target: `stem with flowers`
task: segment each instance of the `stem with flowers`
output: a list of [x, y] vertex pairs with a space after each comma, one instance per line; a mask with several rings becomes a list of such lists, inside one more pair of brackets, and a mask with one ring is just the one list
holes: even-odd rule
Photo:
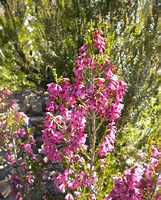
[[74, 70], [75, 78], [72, 84], [68, 78], [59, 79], [57, 83], [52, 83], [48, 85], [48, 89], [51, 102], [48, 104], [45, 123], [46, 128], [43, 130], [44, 144], [44, 150], [51, 161], [56, 161], [64, 165], [64, 173], [56, 173], [53, 178], [59, 190], [64, 193], [67, 193], [65, 199], [74, 198], [85, 198], [87, 199], [94, 198], [100, 194], [98, 183], [101, 173], [96, 169], [99, 169], [98, 162], [100, 159], [104, 159], [108, 154], [114, 150], [114, 146], [116, 130], [115, 121], [120, 115], [123, 108], [122, 101], [126, 84], [117, 77], [114, 73], [114, 66], [110, 64], [109, 57], [104, 53], [106, 46], [106, 39], [102, 36], [103, 32], [99, 30], [94, 30], [92, 34], [92, 41], [84, 45], [80, 49], [80, 54], [75, 63], [77, 68]]
[[[1, 111], [0, 120], [0, 139], [1, 143], [0, 150], [6, 152], [6, 156], [1, 158], [9, 165], [10, 181], [10, 187], [12, 195], [16, 200], [32, 199], [31, 197], [35, 191], [40, 191], [42, 185], [41, 180], [43, 183], [43, 177], [38, 179], [36, 175], [40, 173], [38, 169], [38, 160], [37, 155], [34, 154], [33, 150], [33, 146], [35, 146], [35, 141], [33, 136], [29, 129], [25, 128], [28, 124], [28, 117], [23, 113], [18, 111], [18, 105], [15, 100], [12, 100], [11, 95], [11, 91], [3, 87], [0, 91], [0, 113]], [[45, 195], [39, 192], [39, 197]], [[34, 165], [36, 166], [36, 170], [34, 172]]]
[[91, 149], [92, 147], [91, 152], [91, 156], [90, 171], [90, 175], [92, 173], [92, 169], [94, 164], [95, 158], [95, 154], [96, 140], [96, 116], [94, 112], [92, 115], [92, 136], [91, 140], [92, 138], [91, 143]]
[[47, 107], [45, 126], [43, 131], [44, 145], [44, 150], [50, 161], [55, 162], [55, 161], [64, 166], [63, 172], [55, 172], [53, 179], [59, 191], [65, 194], [65, 200], [83, 199], [88, 200], [110, 200], [114, 198], [122, 200], [141, 200], [145, 195], [144, 193], [150, 189], [152, 184], [150, 177], [156, 173], [153, 169], [157, 167], [156, 161], [153, 157], [151, 164], [143, 166], [136, 163], [130, 168], [124, 171], [123, 177], [117, 175], [113, 176], [114, 187], [107, 193], [107, 178], [111, 176], [109, 169], [110, 162], [109, 158], [110, 153], [114, 151], [114, 147], [116, 131], [116, 120], [120, 117], [123, 106], [123, 98], [127, 84], [123, 81], [119, 79], [115, 73], [115, 66], [110, 63], [110, 59], [106, 52], [106, 38], [103, 37], [103, 32], [99, 30], [94, 30], [91, 35], [91, 40], [79, 49], [80, 54], [76, 60], [74, 73], [75, 77], [72, 83], [66, 78], [58, 79], [57, 83], [52, 83], [48, 84], [48, 88], [50, 101]]

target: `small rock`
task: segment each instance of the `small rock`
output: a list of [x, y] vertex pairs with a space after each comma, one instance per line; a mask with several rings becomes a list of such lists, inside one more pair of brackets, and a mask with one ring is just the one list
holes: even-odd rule
[[44, 121], [45, 117], [43, 116], [31, 116], [30, 118], [30, 122], [35, 126], [41, 128], [45, 127], [44, 126]]

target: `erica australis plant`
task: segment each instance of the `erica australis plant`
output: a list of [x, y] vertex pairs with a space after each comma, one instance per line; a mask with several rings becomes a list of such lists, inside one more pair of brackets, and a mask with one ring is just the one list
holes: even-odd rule
[[140, 200], [144, 198], [145, 188], [152, 188], [151, 175], [153, 174], [155, 166], [152, 163], [143, 167], [136, 163], [134, 166], [124, 172], [123, 176], [113, 176], [114, 186], [112, 190], [107, 192], [106, 187], [110, 172], [107, 172], [108, 166], [110, 162], [108, 158], [109, 154], [114, 151], [115, 138], [117, 130], [115, 122], [120, 117], [123, 106], [123, 98], [127, 84], [123, 81], [119, 79], [115, 73], [115, 66], [110, 63], [110, 59], [106, 53], [106, 38], [103, 37], [103, 32], [99, 30], [94, 30], [91, 37], [92, 39], [79, 49], [80, 54], [75, 62], [76, 68], [74, 72], [75, 77], [72, 83], [68, 78], [61, 78], [55, 83], [48, 84], [48, 88], [50, 101], [47, 107], [45, 123], [45, 129], [43, 130], [44, 146], [44, 150], [50, 161], [59, 163], [64, 169], [60, 172], [54, 172], [53, 180], [58, 189], [65, 194], [65, 200], [81, 199], [102, 200]]
[[[0, 159], [3, 159], [3, 162], [9, 165], [10, 180], [11, 192], [13, 197], [17, 200], [31, 199], [34, 192], [40, 187], [42, 178], [38, 174], [40, 170], [38, 170], [39, 163], [37, 157], [33, 152], [33, 148], [36, 144], [33, 136], [31, 132], [26, 128], [28, 124], [28, 117], [24, 113], [17, 111], [19, 110], [18, 105], [15, 100], [11, 100], [11, 91], [3, 87], [0, 91], [0, 152], [6, 155], [2, 156], [0, 154]], [[36, 164], [36, 169], [34, 172], [34, 167]]]
[[106, 48], [106, 38], [103, 37], [103, 32], [99, 30], [94, 30], [92, 37], [92, 41], [87, 44], [84, 44], [80, 49], [80, 54], [75, 63], [76, 67], [74, 71], [75, 77], [72, 84], [69, 79], [65, 78], [60, 79], [57, 83], [48, 84], [48, 90], [50, 94], [50, 103], [48, 103], [45, 124], [46, 128], [43, 130], [44, 146], [44, 150], [51, 161], [57, 161], [65, 167], [63, 172], [55, 174], [54, 179], [56, 185], [59, 190], [64, 193], [67, 193], [65, 199], [80, 199], [96, 199], [99, 195], [102, 185], [98, 185], [99, 177], [100, 179], [98, 172], [100, 168], [104, 169], [104, 159], [108, 154], [114, 150], [114, 147], [116, 131], [115, 121], [120, 115], [123, 108], [122, 102], [126, 85], [124, 81], [120, 80], [116, 74], [114, 74], [115, 69], [114, 65], [110, 64], [109, 57], [104, 52]]
[[55, 83], [48, 84], [48, 88], [50, 101], [48, 105], [43, 133], [44, 143], [44, 150], [48, 158], [52, 163], [56, 162], [61, 166], [61, 170], [55, 172], [51, 171], [52, 166], [50, 162], [46, 164], [46, 162], [40, 154], [34, 154], [33, 148], [36, 144], [32, 134], [27, 127], [28, 121], [28, 117], [23, 113], [18, 111], [18, 104], [10, 98], [11, 92], [5, 88], [0, 89], [0, 151], [6, 154], [4, 161], [10, 165], [11, 179], [10, 178], [11, 191], [16, 200], [35, 199], [53, 199], [52, 195], [48, 187], [51, 176], [58, 190], [65, 196], [65, 200], [150, 200], [161, 200], [158, 190], [161, 184], [160, 165], [161, 152], [158, 151], [155, 145], [152, 145], [149, 154], [141, 153], [142, 163], [135, 162], [129, 169], [126, 169], [122, 175], [112, 174], [110, 166], [111, 163], [110, 156], [115, 149], [116, 121], [120, 116], [123, 108], [123, 97], [127, 86], [125, 82], [119, 79], [115, 73], [115, 66], [111, 64], [106, 52], [106, 40], [103, 36], [103, 32], [99, 30], [94, 30], [89, 41], [80, 48], [80, 54], [75, 62], [76, 68], [74, 71], [75, 76], [73, 82], [66, 78], [61, 78]]

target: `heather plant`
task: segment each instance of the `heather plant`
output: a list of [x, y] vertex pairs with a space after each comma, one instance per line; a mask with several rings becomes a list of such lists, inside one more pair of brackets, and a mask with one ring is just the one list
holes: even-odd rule
[[120, 115], [123, 108], [122, 101], [126, 84], [114, 74], [115, 67], [110, 63], [109, 58], [104, 52], [106, 48], [106, 39], [102, 36], [103, 32], [99, 30], [94, 30], [92, 34], [92, 40], [88, 39], [89, 41], [80, 48], [80, 54], [75, 64], [77, 68], [74, 70], [75, 78], [71, 84], [70, 80], [65, 78], [58, 80], [57, 84], [53, 83], [48, 85], [48, 89], [51, 101], [47, 106], [47, 110], [45, 124], [46, 127], [43, 132], [44, 142], [44, 150], [51, 161], [57, 161], [64, 165], [64, 171], [61, 173], [56, 173], [53, 178], [55, 183], [60, 191], [67, 194], [65, 199], [70, 199], [74, 198], [81, 199], [90, 199], [103, 198], [101, 191], [104, 189], [104, 182], [106, 186], [109, 183], [105, 183], [104, 169], [108, 170], [108, 164], [106, 159], [109, 153], [114, 150], [114, 146], [116, 130], [115, 121]]
[[[156, 147], [152, 146], [152, 151], [149, 160], [149, 162], [145, 162], [145, 159], [143, 164], [134, 163], [134, 165], [130, 168], [125, 170], [122, 176], [114, 176], [113, 178], [114, 182], [114, 186], [109, 194], [105, 195], [105, 196], [104, 200], [110, 200], [114, 198], [122, 200], [124, 199], [129, 200], [143, 200], [141, 199], [149, 200], [156, 199], [156, 200], [161, 198], [157, 191], [157, 187], [161, 184], [159, 182], [160, 178], [160, 174], [158, 170], [159, 168], [159, 160], [161, 157], [161, 153], [159, 152], [158, 151]], [[139, 156], [143, 157], [148, 155], [144, 153]]]
[[76, 67], [74, 71], [75, 77], [72, 84], [68, 78], [59, 78], [56, 83], [48, 84], [48, 89], [50, 96], [50, 101], [47, 107], [45, 126], [46, 127], [43, 131], [44, 145], [44, 150], [50, 161], [59, 163], [64, 169], [60, 172], [54, 172], [53, 180], [58, 189], [66, 195], [65, 200], [80, 199], [103, 199], [107, 200], [114, 199], [133, 199], [138, 200], [143, 199], [150, 192], [149, 197], [153, 198], [156, 189], [153, 183], [157, 182], [158, 173], [155, 171], [158, 166], [157, 158], [161, 155], [154, 146], [156, 154], [147, 156], [147, 159], [152, 159], [148, 165], [146, 162], [142, 164], [134, 163], [132, 167], [125, 170], [122, 176], [118, 174], [112, 174], [111, 166], [114, 159], [114, 147], [116, 131], [116, 120], [120, 117], [123, 106], [123, 98], [127, 84], [118, 77], [115, 73], [115, 66], [110, 63], [110, 59], [107, 54], [106, 45], [106, 40], [103, 36], [103, 32], [99, 30], [93, 30], [91, 37], [87, 37], [87, 42], [79, 49], [80, 53], [75, 63]]
[[[160, 183], [160, 162], [161, 154], [154, 145], [150, 147], [149, 152], [139, 154], [143, 161], [139, 163], [135, 162], [130, 167], [124, 170], [123, 174], [119, 173], [116, 168], [115, 148], [116, 120], [120, 117], [123, 106], [123, 98], [127, 84], [118, 77], [115, 73], [115, 66], [111, 64], [106, 44], [106, 40], [103, 36], [103, 32], [99, 30], [93, 30], [91, 35], [86, 38], [86, 42], [79, 50], [79, 56], [76, 61], [74, 73], [75, 75], [73, 82], [66, 78], [59, 78], [56, 83], [52, 83], [48, 85], [50, 101], [47, 107], [45, 126], [43, 131], [44, 145], [44, 150], [50, 162], [45, 163], [41, 155], [34, 153], [35, 141], [32, 132], [27, 127], [28, 123], [28, 119], [26, 115], [18, 111], [18, 106], [16, 102], [10, 98], [10, 91], [5, 88], [1, 89], [0, 98], [0, 125], [1, 151], [7, 152], [4, 160], [11, 166], [11, 189], [13, 196], [17, 199], [49, 199], [53, 198], [49, 192], [47, 187], [49, 178], [51, 177], [58, 190], [64, 194], [66, 200], [78, 199], [105, 200], [119, 199], [122, 200], [160, 199], [161, 198], [157, 192], [157, 188]], [[61, 169], [57, 171], [52, 168], [54, 163], [58, 163]]]
[[[17, 102], [11, 98], [11, 91], [5, 88], [0, 89], [0, 146], [1, 155], [0, 157], [4, 164], [8, 165], [8, 174], [10, 177], [10, 182], [11, 192], [13, 197], [18, 200], [25, 199], [31, 199], [37, 195], [40, 197], [46, 194], [43, 192], [42, 188], [45, 182], [42, 176], [45, 176], [45, 171], [44, 171], [45, 167], [42, 168], [42, 159], [40, 155], [36, 155], [33, 150], [36, 146], [36, 144], [31, 129], [27, 128], [29, 120], [27, 116], [23, 113], [18, 111], [19, 110]], [[42, 169], [44, 172], [42, 175]]]

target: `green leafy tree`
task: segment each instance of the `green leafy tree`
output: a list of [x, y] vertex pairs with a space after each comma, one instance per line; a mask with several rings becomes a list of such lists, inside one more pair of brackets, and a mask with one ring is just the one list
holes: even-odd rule
[[72, 77], [73, 61], [78, 52], [78, 48], [82, 45], [84, 32], [87, 25], [93, 16], [93, 8], [89, 0], [83, 1], [75, 1], [77, 0], [65, 1], [59, 0], [52, 2], [48, 0], [44, 1], [43, 0], [35, 1], [25, 0], [21, 1], [15, 0], [16, 1], [6, 0], [1, 3], [3, 13], [0, 17], [1, 31], [1, 39], [0, 41], [2, 65], [1, 70], [3, 75], [7, 73], [5, 80], [10, 80], [16, 84], [17, 82], [19, 86], [28, 85], [40, 85], [45, 87], [47, 83], [54, 81], [55, 70], [56, 68], [58, 76], [64, 75], [70, 77]]

